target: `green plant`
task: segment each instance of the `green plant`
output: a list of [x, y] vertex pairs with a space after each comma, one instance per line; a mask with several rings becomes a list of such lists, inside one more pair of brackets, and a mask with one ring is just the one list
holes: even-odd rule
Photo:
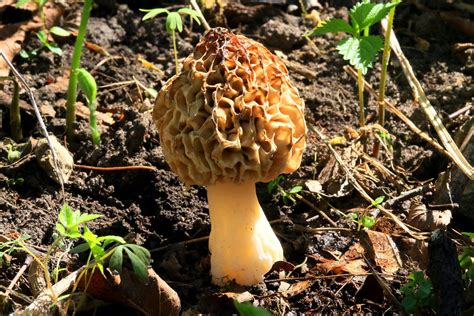
[[[44, 6], [49, 0], [18, 0], [16, 4], [17, 7], [21, 7], [28, 3], [32, 3], [36, 4], [39, 15], [42, 23], [40, 31], [36, 32], [36, 35], [42, 45], [42, 46], [33, 50], [29, 52], [22, 50], [20, 52], [20, 56], [24, 58], [28, 58], [36, 55], [41, 49], [45, 48], [58, 55], [62, 55], [62, 50], [55, 43], [48, 41], [48, 32], [46, 28], [46, 23], [44, 11]], [[52, 33], [58, 36], [69, 36], [71, 33], [57, 26], [55, 26], [49, 29], [49, 33]]]
[[[474, 280], [474, 247], [470, 246], [464, 246], [461, 253], [459, 254], [458, 258], [461, 268], [463, 272], [464, 279], [468, 282], [473, 282]], [[474, 233], [467, 232], [463, 232], [463, 235], [470, 237], [472, 239], [474, 239]]]
[[87, 25], [90, 14], [92, 7], [92, 0], [85, 0], [82, 12], [80, 24], [74, 47], [71, 63], [70, 72], [70, 77], [68, 85], [66, 108], [66, 123], [67, 135], [70, 140], [74, 137], [74, 125], [76, 114], [75, 115], [77, 94], [78, 74], [77, 69], [79, 68], [82, 49], [86, 32]]
[[285, 190], [280, 184], [281, 182], [284, 178], [284, 176], [279, 176], [267, 184], [267, 189], [268, 193], [272, 193], [275, 189], [278, 189], [278, 191], [282, 196], [283, 202], [286, 204], [292, 204], [296, 203], [296, 199], [295, 198], [297, 195], [303, 188], [302, 186], [298, 185], [293, 186], [290, 190]]
[[21, 236], [13, 240], [6, 241], [4, 242], [0, 242], [0, 268], [4, 267], [3, 266], [3, 265], [8, 264], [8, 260], [6, 260], [7, 256], [10, 256], [13, 252], [18, 250], [21, 249], [21, 245], [22, 243], [30, 238], [30, 236], [26, 234], [22, 234]]
[[[393, 23], [395, 12], [395, 5], [390, 10], [388, 14], [387, 21], [387, 26], [385, 34], [385, 41], [383, 51], [381, 69], [380, 83], [379, 87], [378, 104], [378, 121], [379, 125], [383, 127], [385, 122], [385, 105], [384, 101], [385, 97], [385, 92], [387, 76], [387, 70], [390, 57], [391, 48], [390, 47], [390, 41], [391, 31]], [[380, 149], [380, 142], [376, 141], [373, 148], [373, 157], [378, 158], [379, 153]], [[392, 0], [391, 3], [394, 4], [398, 1], [396, 0]]]
[[402, 305], [408, 313], [419, 315], [423, 309], [434, 305], [434, 297], [433, 290], [431, 282], [428, 278], [425, 278], [424, 273], [419, 271], [409, 274], [408, 279], [408, 283], [402, 287], [401, 292], [404, 296], [404, 297], [401, 303]]
[[83, 68], [80, 68], [76, 70], [79, 85], [80, 89], [84, 92], [88, 105], [90, 113], [89, 118], [89, 123], [91, 131], [92, 142], [96, 145], [100, 144], [100, 135], [99, 131], [97, 127], [95, 111], [96, 111], [95, 100], [96, 100], [97, 86], [95, 81], [92, 75]]
[[369, 35], [369, 28], [376, 23], [383, 19], [389, 12], [393, 8], [401, 2], [397, 0], [386, 4], [377, 4], [367, 1], [359, 2], [351, 8], [349, 13], [351, 24], [342, 19], [335, 18], [321, 23], [315, 28], [304, 35], [307, 36], [317, 36], [329, 33], [334, 33], [343, 32], [349, 34], [349, 36], [341, 40], [336, 47], [338, 51], [343, 57], [346, 60], [358, 70], [358, 88], [359, 110], [359, 125], [364, 127], [365, 123], [364, 96], [364, 82], [363, 77], [367, 72], [368, 68], [371, 68], [377, 54], [383, 46], [383, 41], [382, 37], [374, 35]]
[[271, 316], [272, 314], [268, 311], [260, 307], [255, 307], [252, 303], [248, 302], [241, 303], [236, 300], [233, 301], [235, 309], [239, 312], [239, 316]]
[[178, 73], [178, 62], [176, 40], [176, 30], [181, 33], [183, 29], [183, 24], [181, 15], [188, 15], [200, 25], [201, 24], [200, 17], [200, 13], [190, 8], [182, 8], [175, 12], [170, 12], [169, 10], [162, 8], [156, 8], [154, 9], [141, 9], [139, 10], [146, 13], [142, 19], [144, 21], [152, 18], [158, 15], [163, 14], [167, 15], [165, 26], [168, 33], [172, 35], [173, 48], [174, 54], [176, 73]]
[[352, 221], [356, 223], [357, 225], [357, 230], [359, 230], [363, 227], [369, 229], [371, 229], [376, 223], [376, 219], [372, 216], [367, 214], [370, 210], [372, 208], [376, 207], [382, 203], [384, 201], [385, 197], [384, 196], [380, 196], [373, 200], [370, 206], [359, 213], [352, 213], [350, 214]]
[[20, 88], [18, 83], [14, 77], [5, 76], [0, 78], [1, 81], [6, 80], [10, 80], [14, 83], [13, 89], [13, 93], [12, 100], [10, 106], [9, 117], [11, 136], [15, 142], [20, 142], [23, 136], [21, 125], [21, 118], [19, 102], [19, 96]]

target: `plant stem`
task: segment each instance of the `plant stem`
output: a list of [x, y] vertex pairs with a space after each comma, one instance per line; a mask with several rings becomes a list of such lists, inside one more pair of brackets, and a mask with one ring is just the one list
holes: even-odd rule
[[80, 23], [78, 34], [76, 40], [72, 57], [70, 72], [70, 76], [68, 88], [67, 99], [66, 108], [67, 106], [66, 119], [66, 126], [68, 139], [71, 140], [74, 135], [74, 129], [75, 115], [77, 92], [77, 76], [76, 69], [79, 67], [82, 48], [86, 32], [87, 24], [90, 14], [92, 6], [92, 0], [85, 0]]
[[[380, 126], [383, 126], [385, 122], [385, 113], [384, 102], [386, 86], [388, 64], [390, 57], [391, 48], [390, 47], [390, 36], [394, 18], [395, 10], [394, 6], [389, 12], [387, 19], [387, 28], [385, 34], [385, 38], [383, 54], [381, 69], [381, 73], [379, 90], [378, 101], [378, 122]], [[376, 141], [373, 148], [373, 157], [378, 158], [380, 149], [380, 142]], [[392, 3], [396, 1], [392, 0]]]
[[178, 61], [177, 52], [176, 37], [174, 29], [172, 32], [173, 50], [174, 50], [175, 68], [176, 74], [178, 74]]
[[16, 142], [20, 142], [23, 137], [21, 125], [21, 119], [19, 103], [19, 85], [17, 81], [13, 79], [14, 86], [12, 100], [10, 107], [10, 126], [12, 139]]
[[361, 127], [365, 126], [365, 121], [364, 100], [364, 81], [363, 74], [361, 69], [357, 69], [358, 77], [358, 81], [357, 79], [358, 89], [359, 110], [359, 127]]

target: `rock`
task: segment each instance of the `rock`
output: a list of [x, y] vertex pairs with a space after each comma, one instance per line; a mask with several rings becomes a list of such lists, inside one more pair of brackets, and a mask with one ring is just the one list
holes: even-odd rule
[[59, 170], [57, 172], [51, 150], [47, 141], [45, 138], [40, 139], [37, 144], [34, 152], [37, 160], [42, 169], [44, 170], [50, 178], [59, 184], [61, 184], [60, 178], [58, 174], [59, 171], [65, 184], [67, 183], [72, 172], [74, 164], [74, 160], [71, 153], [62, 145], [59, 142], [55, 136], [49, 135], [50, 139], [58, 160]]
[[303, 41], [302, 34], [301, 30], [297, 27], [290, 23], [286, 23], [276, 20], [272, 19], [261, 26], [260, 31], [260, 35], [267, 46], [272, 47], [277, 47], [284, 50], [287, 49], [291, 49], [295, 45]]

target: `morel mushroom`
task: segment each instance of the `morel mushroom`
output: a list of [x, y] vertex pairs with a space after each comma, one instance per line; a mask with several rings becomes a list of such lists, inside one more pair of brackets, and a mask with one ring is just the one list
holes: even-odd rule
[[253, 285], [263, 280], [263, 275], [270, 270], [274, 262], [284, 259], [282, 247], [264, 214], [256, 196], [255, 182], [269, 182], [282, 173], [291, 173], [299, 167], [305, 144], [306, 125], [304, 119], [304, 104], [290, 81], [287, 70], [282, 62], [262, 45], [241, 35], [236, 35], [223, 28], [216, 28], [208, 31], [197, 45], [192, 54], [185, 59], [181, 72], [168, 80], [159, 93], [154, 108], [153, 117], [159, 132], [163, 153], [171, 169], [178, 174], [186, 185], [205, 185], [207, 189], [211, 226], [209, 245], [211, 256], [211, 271], [213, 283], [222, 284], [233, 280], [240, 285]]

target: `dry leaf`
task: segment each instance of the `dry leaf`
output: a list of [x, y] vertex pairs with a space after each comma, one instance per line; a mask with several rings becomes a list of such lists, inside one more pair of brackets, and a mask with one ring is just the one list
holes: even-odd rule
[[411, 204], [407, 220], [409, 224], [424, 231], [432, 231], [438, 228], [445, 228], [449, 225], [451, 221], [452, 215], [450, 210], [428, 210], [426, 205], [415, 202]]
[[371, 230], [364, 230], [362, 237], [363, 245], [366, 251], [366, 256], [374, 262], [376, 266], [380, 268], [382, 272], [389, 275], [394, 274], [397, 270], [401, 268], [402, 264], [398, 249], [396, 245], [390, 236], [384, 233]]

